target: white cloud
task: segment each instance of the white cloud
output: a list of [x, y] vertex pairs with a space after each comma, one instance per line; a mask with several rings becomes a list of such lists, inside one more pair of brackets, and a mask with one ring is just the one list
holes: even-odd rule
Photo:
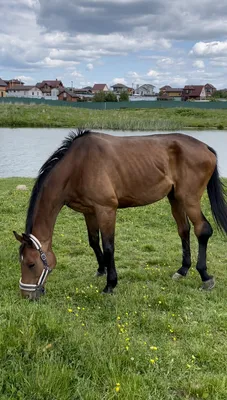
[[160, 74], [160, 73], [154, 70], [149, 70], [147, 74], [147, 76], [151, 77], [156, 78], [161, 75]]
[[114, 83], [112, 84], [118, 84], [119, 83], [123, 84], [127, 86], [127, 80], [126, 82], [125, 78], [114, 78], [112, 82]]
[[197, 60], [193, 62], [193, 66], [199, 69], [204, 69], [205, 65], [203, 60]]
[[15, 76], [15, 79], [17, 79], [25, 83], [26, 84], [28, 84], [35, 83], [34, 78], [29, 76], [20, 75], [18, 76], [19, 75]]
[[75, 72], [74, 70], [71, 74], [71, 76], [77, 77], [75, 78], [80, 78], [84, 76], [79, 72], [75, 70]]
[[214, 41], [212, 42], [206, 42], [208, 43], [203, 42], [199, 42], [195, 44], [189, 54], [192, 55], [203, 57], [220, 56], [226, 56], [227, 54], [227, 41]]
[[89, 70], [89, 71], [93, 70], [94, 67], [92, 63], [88, 63], [86, 66], [87, 70]]

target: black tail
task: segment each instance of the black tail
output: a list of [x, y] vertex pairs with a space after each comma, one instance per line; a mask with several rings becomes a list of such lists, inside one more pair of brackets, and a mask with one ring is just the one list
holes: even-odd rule
[[[225, 232], [227, 235], [227, 204], [226, 202], [224, 190], [225, 190], [225, 186], [221, 180], [219, 174], [218, 170], [217, 163], [216, 164], [215, 169], [209, 181], [207, 186], [207, 190], [213, 216], [219, 228]], [[215, 150], [208, 146], [208, 149], [217, 157]]]

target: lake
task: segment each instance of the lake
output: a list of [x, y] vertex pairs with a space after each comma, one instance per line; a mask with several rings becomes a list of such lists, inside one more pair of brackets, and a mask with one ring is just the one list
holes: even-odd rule
[[[39, 169], [44, 162], [60, 145], [64, 137], [68, 135], [70, 129], [42, 128], [0, 128], [0, 177], [36, 177]], [[219, 170], [222, 177], [227, 177], [227, 159], [226, 155], [227, 147], [227, 131], [193, 131], [180, 131], [180, 133], [185, 133], [198, 139], [206, 143], [217, 151], [219, 162]], [[169, 132], [139, 132], [102, 130], [102, 132], [118, 136], [143, 135], [148, 135], [158, 133], [171, 133]]]

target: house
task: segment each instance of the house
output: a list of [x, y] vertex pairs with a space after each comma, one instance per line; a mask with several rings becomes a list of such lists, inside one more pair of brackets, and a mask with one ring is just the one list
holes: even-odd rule
[[109, 90], [108, 86], [105, 84], [94, 84], [93, 88], [92, 89], [92, 93], [103, 92], [108, 92]]
[[182, 92], [182, 101], [193, 100], [204, 100], [206, 99], [206, 95], [205, 86], [203, 85], [185, 85]]
[[25, 83], [20, 80], [16, 79], [12, 79], [10, 80], [4, 80], [5, 83], [7, 83], [7, 89], [9, 89], [16, 86], [21, 85], [25, 85], [23, 84]]
[[62, 89], [58, 95], [58, 100], [71, 102], [75, 102], [80, 101], [82, 100], [82, 96], [76, 93], [72, 90], [67, 89]]
[[167, 85], [164, 86], [160, 88], [160, 92], [164, 92], [169, 89], [171, 89], [171, 86]]
[[5, 97], [6, 95], [7, 83], [0, 78], [0, 97]]
[[216, 89], [212, 84], [206, 83], [208, 84], [205, 84], [206, 97], [211, 97], [214, 93], [216, 90]]
[[57, 80], [45, 80], [36, 84], [37, 87], [42, 91], [43, 97], [49, 99], [56, 100], [58, 99], [58, 95], [61, 89], [64, 89], [64, 87], [63, 83], [59, 80], [55, 79]]
[[114, 93], [119, 94], [123, 92], [127, 92], [127, 93], [131, 94], [133, 93], [133, 89], [129, 87], [126, 86], [126, 85], [119, 83], [116, 84], [112, 86], [111, 87]]
[[34, 85], [33, 86], [21, 85], [15, 85], [10, 88], [7, 89], [7, 96], [10, 97], [14, 97], [33, 98], [41, 98], [42, 96], [42, 92], [39, 88]]
[[86, 88], [70, 88], [69, 90], [74, 92], [75, 94], [87, 96], [92, 96], [92, 88], [88, 88], [90, 87]]
[[178, 98], [180, 99], [182, 95], [183, 88], [173, 88], [170, 86], [167, 85], [161, 88], [160, 89], [160, 96], [158, 97], [165, 95], [165, 98], [168, 99], [174, 99]]
[[156, 87], [150, 84], [144, 84], [140, 86], [138, 86], [135, 90], [135, 94], [142, 96], [150, 96], [154, 95], [154, 88]]

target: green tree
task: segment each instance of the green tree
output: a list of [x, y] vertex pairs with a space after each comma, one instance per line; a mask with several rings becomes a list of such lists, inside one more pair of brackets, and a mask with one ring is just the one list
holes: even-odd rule
[[129, 101], [129, 95], [127, 91], [124, 91], [120, 93], [119, 101], [121, 102], [122, 101]]
[[96, 92], [94, 95], [94, 96], [92, 100], [94, 102], [105, 102], [105, 92]]
[[105, 101], [108, 102], [117, 102], [117, 97], [115, 93], [111, 92], [107, 92], [105, 96]]
[[227, 92], [222, 90], [217, 90], [212, 94], [212, 98], [218, 99], [219, 98], [225, 98], [226, 100], [227, 96]]
[[100, 92], [102, 91], [95, 93], [94, 97], [93, 98], [93, 102], [117, 102], [117, 97], [115, 93], [111, 92]]

